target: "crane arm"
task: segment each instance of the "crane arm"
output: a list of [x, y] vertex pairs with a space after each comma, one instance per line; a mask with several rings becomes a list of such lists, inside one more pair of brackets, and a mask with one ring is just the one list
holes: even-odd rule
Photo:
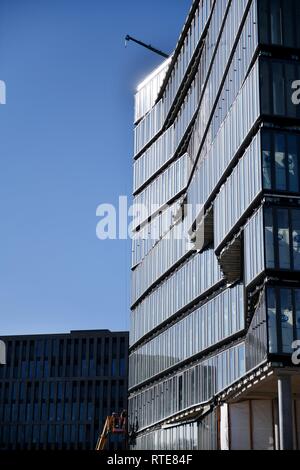
[[108, 435], [111, 430], [111, 418], [109, 415], [106, 419], [103, 429], [102, 433], [99, 437], [96, 445], [96, 449], [97, 451], [102, 450], [104, 449], [108, 436]]
[[125, 46], [127, 42], [132, 41], [140, 45], [165, 58], [168, 58], [169, 56], [169, 55], [158, 49], [149, 44], [147, 44], [129, 35], [128, 34], [125, 38]]

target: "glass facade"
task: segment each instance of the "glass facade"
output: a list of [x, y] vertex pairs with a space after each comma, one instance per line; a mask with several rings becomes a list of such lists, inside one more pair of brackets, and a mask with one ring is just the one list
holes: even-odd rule
[[292, 342], [300, 339], [300, 289], [281, 287], [269, 287], [267, 290], [267, 308], [268, 330], [268, 344], [270, 353], [283, 354], [292, 354]]
[[129, 420], [134, 423], [137, 418], [140, 431], [163, 420], [171, 417], [178, 412], [185, 410], [195, 405], [204, 404], [210, 401], [214, 395], [222, 391], [238, 379], [242, 377], [245, 372], [245, 344], [241, 343], [222, 352], [212, 356], [208, 359], [200, 361], [194, 365], [185, 368], [152, 385], [143, 388], [132, 395], [129, 402]]
[[[132, 344], [170, 318], [181, 311], [186, 306], [194, 302], [198, 299], [206, 295], [209, 290], [220, 285], [222, 278], [220, 270], [215, 256], [212, 250], [207, 250], [206, 252], [192, 255], [188, 260], [182, 264], [175, 270], [156, 287], [140, 302], [136, 306], [132, 311], [131, 320], [132, 324], [131, 331], [131, 344]], [[175, 290], [178, 285], [182, 286], [180, 292]], [[197, 277], [194, 273], [198, 273]]]
[[150, 450], [154, 449], [161, 450], [195, 450], [199, 449], [206, 450], [217, 450], [217, 417], [215, 411], [207, 415], [198, 423], [185, 424], [176, 426], [170, 426], [165, 429], [161, 429], [144, 434], [137, 438], [135, 450]]
[[137, 92], [135, 96], [135, 122], [138, 122], [154, 105], [159, 91], [166, 74], [171, 59], [169, 58], [160, 66], [148, 77], [139, 86]]
[[260, 208], [252, 218], [248, 221], [244, 231], [245, 280], [248, 286], [257, 276], [262, 274], [266, 269], [276, 271], [291, 273], [300, 271], [300, 208], [296, 207], [290, 207], [274, 206], [268, 204]]
[[[145, 113], [136, 123], [134, 157], [134, 201], [150, 207], [136, 225], [132, 248], [132, 297], [129, 368], [129, 399], [130, 421], [140, 423], [136, 438], [136, 448], [205, 449], [218, 447], [217, 431], [213, 424], [218, 396], [247, 372], [267, 361], [270, 355], [288, 357], [291, 353], [291, 342], [299, 335], [300, 207], [300, 106], [293, 104], [294, 80], [300, 80], [299, 50], [300, 36], [297, 26], [300, 10], [298, 0], [222, 0], [214, 1], [194, 0], [179, 41], [169, 62], [156, 97], [141, 106]], [[172, 427], [167, 420], [210, 404], [212, 413], [194, 423], [182, 423]], [[269, 286], [270, 276], [278, 280], [276, 287]], [[200, 233], [206, 241], [199, 246], [196, 239]]]
[[[0, 369], [0, 449], [6, 450], [27, 449], [94, 449], [99, 433], [102, 429], [107, 415], [127, 408], [127, 373], [128, 351], [128, 333], [112, 333], [107, 330], [90, 332], [74, 332], [64, 335], [55, 335], [2, 337], [8, 349], [7, 364]], [[111, 445], [120, 446], [122, 442]]]
[[247, 371], [251, 370], [261, 363], [268, 357], [276, 356], [290, 358], [294, 350], [292, 347], [293, 342], [300, 339], [300, 288], [288, 287], [276, 284], [268, 284], [261, 293], [259, 301], [246, 337], [246, 367]]
[[232, 289], [227, 289], [218, 296], [209, 301], [181, 320], [130, 354], [130, 367], [129, 386], [137, 384], [146, 380], [204, 351], [214, 345], [244, 329], [244, 307], [243, 286], [239, 285]]
[[267, 190], [273, 190], [277, 192], [282, 192], [299, 193], [300, 183], [300, 173], [299, 169], [300, 157], [300, 149], [299, 145], [300, 141], [300, 135], [296, 133], [277, 131], [265, 130], [262, 135], [263, 169], [263, 187]]
[[140, 205], [145, 207], [145, 215], [141, 210], [141, 216], [135, 218], [135, 228], [142, 223], [156, 212], [162, 209], [167, 203], [171, 201], [186, 188], [190, 171], [190, 160], [188, 154], [185, 154], [173, 163], [142, 191], [135, 197], [134, 202], [138, 207]]

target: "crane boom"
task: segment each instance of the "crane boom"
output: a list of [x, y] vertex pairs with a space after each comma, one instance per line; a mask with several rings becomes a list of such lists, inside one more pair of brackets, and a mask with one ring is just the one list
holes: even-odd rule
[[105, 422], [103, 430], [101, 434], [98, 439], [96, 446], [96, 450], [103, 450], [108, 437], [110, 426], [110, 417], [107, 417]]
[[124, 410], [119, 417], [118, 413], [114, 413], [110, 416], [107, 416], [102, 432], [99, 437], [97, 441], [95, 450], [100, 451], [104, 450], [105, 446], [110, 434], [117, 434], [122, 435], [124, 440], [126, 440], [127, 432], [127, 422], [126, 415]]
[[169, 58], [169, 55], [158, 49], [149, 44], [147, 44], [129, 35], [126, 35], [125, 40], [125, 44], [130, 41], [132, 41], [140, 45], [165, 58]]

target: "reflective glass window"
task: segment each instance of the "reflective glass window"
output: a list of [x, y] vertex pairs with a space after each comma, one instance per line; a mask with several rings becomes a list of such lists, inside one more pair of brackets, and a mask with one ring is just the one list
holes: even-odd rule
[[290, 269], [290, 232], [288, 211], [285, 209], [279, 209], [277, 212], [277, 220], [278, 230], [277, 234], [278, 242], [279, 267], [281, 269]]
[[291, 212], [292, 226], [292, 241], [293, 245], [292, 249], [293, 255], [293, 262], [294, 270], [299, 270], [300, 272], [300, 215], [299, 210], [292, 210]]
[[293, 314], [292, 295], [292, 291], [289, 289], [280, 289], [280, 304], [281, 308], [280, 315], [281, 333], [282, 339], [282, 353], [290, 353], [292, 350], [291, 346], [293, 341]]
[[281, 45], [282, 43], [282, 14], [280, 2], [282, 0], [273, 0], [270, 2], [271, 12], [270, 10], [271, 28], [271, 40], [273, 44], [276, 44]]
[[283, 191], [287, 189], [286, 186], [286, 172], [287, 164], [286, 166], [285, 147], [285, 138], [283, 134], [276, 134], [275, 139], [275, 165], [276, 185], [276, 189]]
[[274, 114], [279, 115], [285, 115], [285, 92], [284, 69], [284, 65], [278, 62], [274, 62], [272, 65], [273, 79], [272, 83], [273, 89], [273, 110]]
[[272, 209], [268, 207], [265, 211], [265, 242], [266, 250], [265, 248], [266, 254], [266, 264], [267, 268], [273, 268], [275, 267], [274, 246], [274, 239], [273, 216]]
[[262, 154], [263, 176], [263, 187], [266, 189], [271, 189], [272, 187], [271, 158], [271, 138], [270, 133], [263, 132], [262, 135]]
[[289, 190], [293, 192], [299, 192], [299, 156], [297, 144], [297, 136], [289, 134], [287, 138], [288, 144], [288, 172], [289, 186]]
[[276, 298], [275, 289], [273, 288], [269, 288], [267, 292], [267, 300], [268, 322], [268, 331], [269, 349], [269, 353], [273, 353], [277, 352], [277, 331], [276, 308]]

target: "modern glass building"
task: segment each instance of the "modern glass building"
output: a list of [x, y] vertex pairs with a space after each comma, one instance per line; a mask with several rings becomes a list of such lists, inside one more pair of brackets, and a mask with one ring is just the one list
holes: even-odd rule
[[300, 368], [292, 355], [300, 336], [300, 108], [294, 95], [300, 75], [300, 1], [294, 0], [194, 0], [173, 54], [139, 86], [135, 97], [134, 162], [134, 199], [139, 208], [134, 227], [132, 266], [132, 300], [129, 369], [129, 420], [136, 428], [135, 449], [281, 449], [300, 448]]
[[[93, 330], [91, 331], [72, 331], [68, 334], [1, 337], [7, 348], [7, 364], [0, 367], [0, 450], [35, 449], [94, 449], [107, 415], [127, 409], [128, 332], [111, 332], [107, 330]], [[122, 448], [125, 444], [118, 439], [116, 442], [110, 439], [110, 448]]]

